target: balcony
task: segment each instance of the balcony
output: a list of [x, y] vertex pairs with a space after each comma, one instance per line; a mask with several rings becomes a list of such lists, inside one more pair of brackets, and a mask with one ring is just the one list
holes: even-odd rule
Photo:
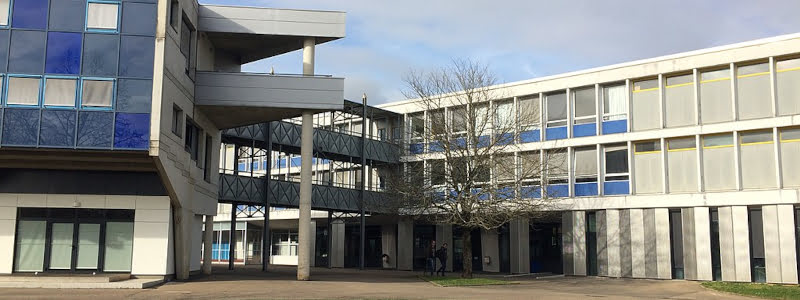
[[231, 6], [211, 5], [200, 5], [198, 12], [198, 30], [205, 33], [212, 42], [218, 49], [240, 58], [242, 64], [300, 49], [303, 47], [303, 41], [307, 36], [316, 38], [316, 44], [320, 44], [345, 37], [345, 13], [333, 11], [320, 11]]
[[199, 109], [205, 113], [218, 128], [225, 129], [259, 123], [295, 117], [299, 116], [302, 110], [314, 110], [318, 111], [333, 110], [341, 110], [343, 106], [344, 92], [344, 79], [339, 77], [325, 76], [310, 76], [275, 74], [208, 72], [197, 72], [195, 91], [195, 103]]

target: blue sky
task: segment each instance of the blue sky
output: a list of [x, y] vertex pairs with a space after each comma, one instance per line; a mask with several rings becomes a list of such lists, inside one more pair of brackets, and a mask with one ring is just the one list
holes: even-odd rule
[[[634, 0], [516, 0], [498, 1], [476, 0], [411, 0], [395, 1], [349, 0], [199, 0], [204, 4], [215, 4], [346, 11], [347, 15], [346, 38], [317, 46], [316, 73], [345, 77], [345, 99], [358, 100], [363, 92], [369, 95], [371, 104], [402, 100], [403, 76], [411, 70], [433, 69], [446, 64], [453, 58], [468, 58], [487, 64], [501, 82], [509, 82], [612, 64], [785, 34], [800, 32], [800, 0], [664, 0], [660, 1]], [[273, 66], [278, 73], [301, 73], [301, 53], [297, 51], [246, 65], [244, 71], [268, 71]]]

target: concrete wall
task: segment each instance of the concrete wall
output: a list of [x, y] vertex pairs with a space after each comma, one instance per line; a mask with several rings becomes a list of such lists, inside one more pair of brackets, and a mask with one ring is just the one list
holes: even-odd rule
[[413, 270], [413, 221], [409, 220], [402, 220], [398, 222], [398, 230], [397, 261], [397, 270]]
[[746, 206], [732, 206], [718, 208], [720, 233], [720, 250], [722, 281], [734, 281], [747, 282], [751, 281], [750, 264], [748, 213]]
[[524, 219], [518, 219], [510, 222], [509, 226], [510, 242], [510, 272], [516, 274], [523, 274], [530, 273], [530, 232], [529, 221]]
[[14, 244], [16, 229], [16, 212], [18, 207], [80, 208], [113, 209], [135, 209], [132, 257], [132, 275], [168, 275], [174, 272], [172, 260], [171, 231], [171, 212], [169, 198], [164, 196], [131, 196], [97, 195], [25, 194], [0, 194], [0, 224], [8, 225], [0, 227], [0, 248], [4, 252], [0, 257], [0, 274], [8, 274], [12, 272], [15, 245]]
[[[482, 264], [482, 270], [486, 272], [499, 272], [500, 270], [499, 248], [498, 239], [498, 235], [497, 231], [493, 230], [485, 230], [481, 229], [481, 236]], [[487, 256], [489, 261], [487, 262]]]
[[343, 221], [339, 219], [333, 221], [331, 228], [332, 228], [331, 236], [332, 240], [332, 247], [330, 250], [330, 254], [331, 266], [337, 268], [343, 268], [344, 266], [345, 254], [344, 250], [345, 234], [345, 225]]
[[767, 282], [772, 283], [798, 283], [796, 256], [794, 207], [790, 205], [767, 205], [762, 207], [764, 239], [765, 245]]
[[586, 244], [585, 233], [586, 229], [585, 220], [585, 212], [581, 211], [572, 211], [562, 213], [562, 239], [563, 253], [564, 275], [586, 275]]

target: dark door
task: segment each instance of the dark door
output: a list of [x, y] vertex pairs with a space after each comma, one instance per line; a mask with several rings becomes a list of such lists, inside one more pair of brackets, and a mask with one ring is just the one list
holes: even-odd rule
[[538, 223], [532, 224], [529, 235], [531, 270], [532, 273], [548, 273], [563, 274], [562, 255], [561, 257], [562, 248], [560, 234], [560, 224], [554, 223]]

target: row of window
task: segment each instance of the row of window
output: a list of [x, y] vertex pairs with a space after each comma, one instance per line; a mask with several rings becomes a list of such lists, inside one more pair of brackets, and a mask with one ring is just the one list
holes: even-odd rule
[[[6, 0], [0, 2], [0, 26], [8, 26], [10, 21], [12, 28], [33, 29], [38, 29], [43, 30], [47, 28], [48, 18], [48, 8], [50, 5], [47, 0], [20, 0], [14, 1]], [[120, 0], [88, 0], [86, 4], [84, 30], [92, 32], [119, 32], [120, 22], [122, 11], [122, 4]], [[74, 2], [58, 3], [53, 0], [51, 11], [57, 12], [65, 5], [74, 6]], [[154, 6], [151, 13], [155, 14]]]
[[[606, 195], [629, 194], [630, 165], [635, 168], [635, 193], [640, 194], [663, 192], [662, 144], [660, 140], [633, 142], [633, 162], [629, 164], [628, 146], [624, 144], [602, 145], [602, 157], [597, 156], [597, 146], [572, 147], [572, 158], [565, 149], [511, 153], [493, 158], [492, 167], [477, 168], [476, 182], [503, 184], [513, 184], [515, 179], [520, 179], [524, 185], [541, 185], [542, 178], [546, 178], [546, 185], [553, 189], [553, 196], [569, 197], [569, 169], [574, 174], [574, 196], [599, 196], [598, 183], [601, 176]], [[671, 138], [665, 140], [669, 192], [697, 192], [699, 188], [698, 177], [699, 163], [705, 171], [704, 190], [709, 191], [731, 190], [736, 188], [734, 137], [733, 133]], [[773, 129], [738, 132], [742, 185], [743, 189], [777, 188], [777, 165], [773, 146], [774, 140]], [[784, 166], [781, 175], [784, 186], [800, 186], [800, 172], [791, 166], [800, 160], [800, 128], [780, 128], [777, 137], [781, 144], [781, 160]], [[425, 160], [425, 173], [433, 186], [443, 186], [450, 173], [443, 160]], [[407, 169], [409, 179], [422, 183], [424, 179], [421, 174], [422, 162], [410, 162]], [[703, 160], [698, 162], [697, 143], [698, 138], [704, 153]], [[602, 164], [604, 171], [602, 177], [599, 168]]]
[[[208, 133], [204, 134], [203, 129], [190, 118], [185, 115], [183, 110], [178, 106], [174, 104], [172, 112], [172, 120], [171, 129], [172, 133], [179, 137], [183, 138], [184, 144], [184, 149], [199, 168], [204, 170], [203, 176], [206, 181], [210, 182], [211, 178], [211, 172], [217, 169], [211, 168], [211, 162], [213, 151], [213, 142], [212, 138]], [[200, 160], [201, 152], [203, 153], [203, 160]]]
[[0, 75], [0, 85], [4, 90], [3, 104], [7, 106], [40, 106], [56, 108], [74, 108], [79, 107], [85, 109], [112, 109], [114, 104], [116, 79], [110, 78], [52, 76], [26, 75]]
[[[664, 100], [663, 125], [670, 127], [696, 125], [699, 118], [703, 124], [771, 117], [775, 115], [785, 115], [800, 114], [800, 91], [796, 88], [800, 83], [800, 58], [776, 61], [774, 70], [777, 103], [773, 104], [771, 72], [769, 63], [764, 63], [698, 72], [699, 86], [695, 86], [695, 75], [691, 73], [665, 76], [662, 84], [659, 79], [636, 80], [631, 83], [630, 101], [628, 90], [625, 84], [602, 85], [598, 91], [594, 86], [569, 89], [569, 96], [566, 91], [551, 92], [493, 101], [474, 108], [454, 107], [427, 112], [427, 124], [424, 112], [408, 114], [412, 154], [424, 152], [422, 145], [429, 129], [433, 135], [440, 135], [447, 127], [456, 138], [467, 133], [469, 120], [473, 119], [476, 135], [490, 135], [493, 128], [511, 128], [518, 132], [518, 142], [536, 142], [542, 139], [549, 140], [626, 132], [630, 126], [633, 131], [662, 128], [662, 91]], [[633, 123], [627, 124], [630, 103]], [[567, 108], [571, 108], [572, 124], [568, 124], [570, 117]], [[488, 118], [480, 118], [488, 112], [494, 116]], [[734, 117], [734, 105], [738, 106], [737, 113]], [[569, 136], [567, 126], [573, 130]], [[732, 96], [735, 84], [736, 97]], [[541, 132], [542, 124], [546, 130]], [[603, 115], [598, 119], [599, 111]]]

